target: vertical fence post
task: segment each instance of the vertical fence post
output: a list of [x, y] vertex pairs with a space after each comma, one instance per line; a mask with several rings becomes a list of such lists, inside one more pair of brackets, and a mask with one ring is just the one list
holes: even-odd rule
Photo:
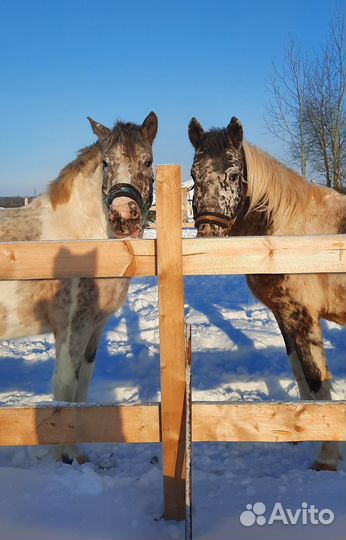
[[185, 330], [185, 358], [186, 380], [186, 459], [186, 478], [185, 501], [185, 540], [192, 540], [192, 345], [191, 326], [186, 323]]
[[182, 267], [182, 243], [181, 170], [179, 166], [158, 166], [156, 176], [157, 218], [158, 289], [160, 313], [160, 350], [161, 372], [161, 412], [164, 482], [164, 505], [165, 519], [178, 520], [184, 519], [185, 513], [185, 349], [184, 326], [184, 291]]

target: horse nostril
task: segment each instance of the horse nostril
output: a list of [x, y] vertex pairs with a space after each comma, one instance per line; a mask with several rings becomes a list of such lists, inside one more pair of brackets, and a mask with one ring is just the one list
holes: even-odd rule
[[129, 205], [130, 214], [132, 219], [139, 218], [141, 213], [140, 214], [140, 210], [138, 206], [135, 202], [130, 202]]

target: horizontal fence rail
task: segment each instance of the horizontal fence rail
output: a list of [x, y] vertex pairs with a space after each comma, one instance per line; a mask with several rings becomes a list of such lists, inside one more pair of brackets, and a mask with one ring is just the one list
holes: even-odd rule
[[[0, 446], [94, 443], [102, 442], [123, 443], [161, 443], [162, 439], [160, 404], [144, 405], [91, 405], [84, 403], [80, 405], [54, 405], [31, 407], [16, 407], [0, 408]], [[346, 402], [323, 402], [313, 403], [310, 401], [293, 403], [233, 403], [192, 403], [192, 442], [260, 442], [327, 441], [346, 441]]]
[[312, 236], [284, 236], [238, 237], [214, 239], [208, 239], [200, 238], [192, 240], [183, 240], [183, 270], [185, 275], [240, 274], [278, 274], [346, 272], [345, 235], [314, 235]]
[[192, 406], [192, 437], [194, 442], [220, 441], [229, 442], [287, 442], [310, 441], [346, 441], [346, 406], [345, 402], [310, 402], [284, 403], [275, 402], [271, 403], [197, 403]]
[[157, 274], [156, 265], [156, 246], [153, 240], [102, 240], [92, 241], [88, 240], [72, 241], [45, 241], [0, 243], [0, 280], [42, 279], [79, 277], [114, 277], [153, 276]]
[[73, 404], [54, 405], [31, 407], [18, 407], [0, 408], [0, 446], [13, 446], [28, 445], [94, 443], [104, 442], [123, 443], [157, 443], [161, 442], [159, 409], [159, 405], [131, 405], [113, 406], [103, 405], [97, 406], [84, 403], [79, 405]]
[[[182, 240], [183, 275], [271, 274], [320, 273], [341, 273], [346, 271], [345, 235], [307, 235], [309, 236], [240, 237], [208, 239], [200, 238]], [[157, 275], [157, 240], [130, 239], [126, 240], [69, 241], [61, 242], [47, 241], [0, 243], [0, 280], [43, 279], [78, 277], [140, 277]]]

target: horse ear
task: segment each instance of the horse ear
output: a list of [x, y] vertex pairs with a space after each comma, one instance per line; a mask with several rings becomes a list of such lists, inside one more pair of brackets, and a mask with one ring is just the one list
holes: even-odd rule
[[190, 122], [188, 127], [188, 131], [189, 137], [191, 143], [194, 147], [196, 149], [198, 147], [203, 134], [204, 134], [204, 131], [201, 125], [195, 117], [193, 117]]
[[107, 138], [111, 132], [111, 130], [105, 126], [99, 123], [95, 122], [92, 118], [88, 117], [87, 118], [91, 125], [91, 127], [94, 133], [98, 138], [101, 142]]
[[142, 131], [143, 135], [147, 141], [151, 144], [152, 144], [154, 140], [157, 133], [158, 125], [158, 119], [156, 114], [152, 111], [151, 111], [145, 119], [142, 125]]
[[243, 140], [243, 130], [241, 122], [235, 117], [232, 117], [232, 118], [226, 129], [228, 137], [232, 142], [235, 147], [238, 148]]

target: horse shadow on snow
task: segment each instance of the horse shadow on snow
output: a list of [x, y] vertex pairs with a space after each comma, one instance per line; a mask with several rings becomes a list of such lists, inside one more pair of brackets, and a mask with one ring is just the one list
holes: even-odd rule
[[[216, 391], [221, 387], [225, 388], [223, 399], [234, 399], [287, 400], [292, 399], [291, 389], [295, 387], [283, 341], [280, 336], [281, 346], [270, 345], [257, 349], [250, 332], [246, 332], [246, 324], [239, 328], [232, 319], [222, 315], [235, 311], [242, 311], [250, 317], [254, 310], [253, 306], [258, 303], [249, 290], [243, 276], [220, 276], [216, 277], [185, 277], [185, 298], [187, 323], [192, 313], [201, 314], [206, 322], [201, 325], [194, 323], [192, 315], [193, 343], [195, 337], [196, 349], [193, 354], [193, 386], [196, 391]], [[143, 310], [136, 309], [134, 300], [137, 292], [132, 292], [120, 311], [107, 321], [97, 353], [95, 370], [90, 386], [90, 402], [109, 402], [121, 401], [127, 403], [156, 401], [159, 397], [160, 383], [159, 344], [147, 341], [142, 337], [141, 320]], [[27, 360], [25, 354], [21, 357], [4, 357], [0, 359], [0, 392], [24, 392], [30, 394], [49, 394], [51, 377], [54, 370], [53, 346], [45, 339], [45, 353], [49, 353], [49, 360], [39, 361]], [[323, 325], [324, 337], [332, 345], [326, 348], [329, 366], [335, 379], [345, 377], [345, 370], [340, 358], [345, 348], [345, 333], [339, 327]], [[197, 334], [207, 331], [213, 333], [213, 327], [225, 334], [225, 340], [229, 340], [236, 346], [234, 350], [198, 350]], [[157, 283], [155, 278], [131, 281], [142, 296]], [[61, 268], [67, 255], [65, 250], [57, 259], [57, 268]], [[88, 253], [84, 263], [96, 267], [96, 261]], [[79, 257], [75, 264], [83, 268], [83, 257]], [[36, 353], [39, 360], [42, 347], [42, 339]], [[269, 314], [262, 324], [272, 324]], [[35, 345], [31, 345], [31, 357], [35, 355]], [[153, 331], [158, 332], [158, 320]], [[286, 385], [279, 384], [282, 379], [286, 380]], [[117, 342], [117, 335], [122, 338]], [[270, 312], [263, 307], [264, 312]]]

